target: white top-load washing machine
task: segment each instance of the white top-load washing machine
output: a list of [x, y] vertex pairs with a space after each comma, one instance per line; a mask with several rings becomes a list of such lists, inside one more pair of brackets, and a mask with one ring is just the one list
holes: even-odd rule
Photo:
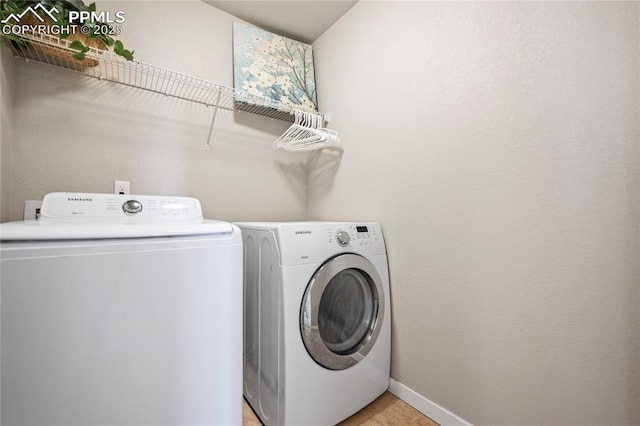
[[385, 247], [381, 227], [376, 223], [296, 222], [292, 223], [238, 223], [243, 235], [245, 255], [244, 392], [246, 398], [266, 425], [333, 425], [355, 413], [388, 389], [390, 368], [390, 318], [389, 279]]
[[238, 228], [230, 223], [203, 220], [199, 201], [192, 198], [97, 194], [53, 193], [44, 197], [40, 220], [0, 224], [1, 348], [1, 424], [6, 425], [226, 425], [242, 423], [242, 240]]

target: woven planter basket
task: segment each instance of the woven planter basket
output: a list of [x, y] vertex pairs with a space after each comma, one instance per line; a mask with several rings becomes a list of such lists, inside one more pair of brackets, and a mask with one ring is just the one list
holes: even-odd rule
[[[73, 69], [94, 67], [99, 65], [99, 61], [95, 59], [86, 57], [82, 61], [73, 57], [79, 51], [59, 46], [50, 46], [37, 43], [31, 43], [29, 47], [39, 53], [44, 54], [52, 58], [57, 58], [62, 66]], [[97, 50], [106, 51], [108, 47], [105, 42], [97, 38], [93, 38], [80, 33], [78, 34], [72, 34], [66, 39], [70, 42], [77, 40], [81, 42], [85, 46], [97, 49]], [[47, 18], [43, 24], [31, 15], [24, 17], [20, 23], [30, 25], [45, 25], [49, 27], [53, 26], [51, 21]]]

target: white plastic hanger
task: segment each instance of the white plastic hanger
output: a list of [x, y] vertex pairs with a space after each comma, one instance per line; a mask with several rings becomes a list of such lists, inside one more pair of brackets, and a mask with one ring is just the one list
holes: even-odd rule
[[335, 131], [321, 127], [324, 123], [324, 117], [320, 114], [307, 112], [299, 110], [294, 110], [294, 122], [273, 144], [274, 149], [278, 148], [293, 151], [305, 151], [318, 149], [338, 143], [340, 141]]

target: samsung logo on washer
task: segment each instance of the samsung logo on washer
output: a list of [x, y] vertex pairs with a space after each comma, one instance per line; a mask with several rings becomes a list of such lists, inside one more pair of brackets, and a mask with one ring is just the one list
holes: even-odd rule
[[309, 230], [302, 230], [300, 231], [295, 231], [293, 232], [297, 235], [304, 234], [310, 234], [313, 232]]
[[91, 202], [94, 200], [91, 198], [83, 198], [69, 197], [68, 196], [67, 201], [82, 201]]

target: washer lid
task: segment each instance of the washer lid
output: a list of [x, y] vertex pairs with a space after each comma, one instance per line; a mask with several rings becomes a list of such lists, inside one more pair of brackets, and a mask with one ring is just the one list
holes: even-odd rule
[[200, 203], [196, 198], [179, 197], [74, 193], [50, 193], [44, 197], [39, 221], [31, 221], [7, 223], [0, 225], [0, 239], [4, 241], [101, 239], [158, 237], [198, 235], [218, 235], [226, 238], [234, 233], [234, 227], [230, 223], [203, 219]]
[[204, 220], [198, 223], [181, 224], [173, 223], [131, 223], [127, 224], [101, 223], [48, 223], [37, 221], [16, 222], [0, 224], [0, 238], [3, 242], [10, 241], [66, 240], [107, 239], [164, 237], [193, 236], [203, 235], [230, 238], [234, 233], [234, 228], [230, 223], [211, 220]]

